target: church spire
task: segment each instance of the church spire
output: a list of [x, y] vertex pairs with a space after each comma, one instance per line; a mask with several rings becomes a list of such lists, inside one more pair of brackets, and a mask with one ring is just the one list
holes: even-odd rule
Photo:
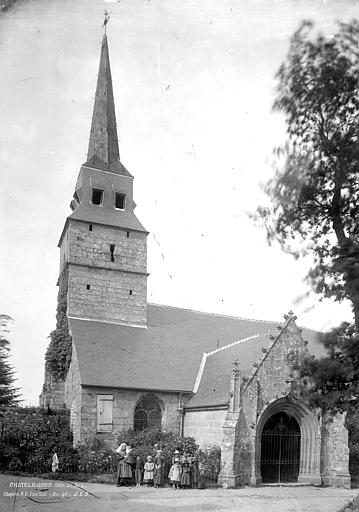
[[105, 32], [102, 42], [100, 62], [94, 105], [91, 128], [88, 151], [87, 160], [86, 164], [101, 169], [107, 169], [113, 163], [119, 161], [119, 151], [114, 100], [107, 37]]

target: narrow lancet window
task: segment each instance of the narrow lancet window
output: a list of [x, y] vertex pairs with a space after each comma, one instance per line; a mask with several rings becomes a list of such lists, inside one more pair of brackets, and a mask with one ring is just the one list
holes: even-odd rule
[[115, 255], [114, 257], [115, 246], [114, 244], [110, 244], [110, 252], [111, 262], [115, 262]]

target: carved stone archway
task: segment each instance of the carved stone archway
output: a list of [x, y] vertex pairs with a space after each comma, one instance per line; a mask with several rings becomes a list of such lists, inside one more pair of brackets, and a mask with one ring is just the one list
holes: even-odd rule
[[310, 483], [314, 485], [321, 485], [320, 466], [320, 460], [321, 440], [319, 420], [311, 410], [300, 400], [284, 397], [269, 404], [260, 417], [257, 424], [255, 444], [255, 482], [251, 482], [257, 484], [262, 484], [261, 465], [261, 446], [263, 429], [268, 420], [274, 415], [282, 412], [294, 418], [299, 425], [301, 438], [300, 449], [300, 460], [298, 482], [303, 483]]

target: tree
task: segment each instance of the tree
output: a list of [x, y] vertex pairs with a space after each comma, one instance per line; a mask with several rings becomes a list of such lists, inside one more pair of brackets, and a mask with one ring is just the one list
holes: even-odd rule
[[286, 63], [282, 64], [277, 74], [278, 84], [274, 109], [285, 114], [287, 126], [287, 141], [284, 147], [277, 149], [277, 154], [282, 165], [267, 185], [266, 190], [271, 199], [271, 206], [259, 208], [258, 214], [265, 221], [269, 240], [278, 240], [284, 249], [297, 255], [306, 255], [310, 253], [314, 256], [314, 265], [308, 277], [317, 293], [338, 300], [346, 298], [352, 302], [356, 325], [359, 331], [359, 226], [357, 215], [357, 207], [359, 200], [358, 162], [359, 152], [358, 137], [359, 125], [359, 22], [348, 24], [340, 23], [338, 32], [330, 38], [319, 35], [312, 37], [313, 24], [305, 21], [292, 37]]
[[278, 84], [274, 110], [284, 113], [287, 127], [287, 140], [284, 146], [276, 150], [277, 168], [274, 178], [269, 181], [265, 189], [271, 201], [270, 206], [259, 208], [257, 214], [265, 223], [269, 241], [278, 240], [284, 250], [298, 256], [312, 254], [313, 265], [307, 277], [317, 294], [337, 300], [349, 299], [352, 304], [356, 327], [344, 325], [323, 336], [322, 340], [328, 351], [328, 357], [321, 360], [306, 359], [301, 365], [300, 374], [304, 381], [311, 379], [311, 401], [322, 407], [333, 410], [344, 410], [358, 395], [357, 382], [359, 374], [359, 226], [358, 218], [359, 186], [359, 24], [356, 20], [349, 24], [339, 23], [337, 33], [329, 37], [318, 34], [313, 36], [313, 24], [307, 21], [302, 23], [291, 39], [289, 52], [285, 63], [281, 65], [277, 75]]
[[359, 339], [354, 326], [344, 322], [340, 327], [335, 328], [330, 332], [319, 336], [328, 354], [327, 357], [315, 358], [307, 354], [298, 361], [299, 381], [299, 386], [301, 393], [313, 407], [318, 407], [324, 412], [343, 412], [350, 411], [352, 415], [358, 405], [359, 389]]
[[10, 354], [10, 342], [8, 339], [8, 332], [9, 334], [8, 324], [13, 321], [11, 317], [4, 314], [0, 314], [0, 406], [14, 406], [19, 402], [18, 397], [19, 399], [18, 389], [14, 388], [13, 384], [15, 380], [14, 376], [15, 372], [8, 361]]

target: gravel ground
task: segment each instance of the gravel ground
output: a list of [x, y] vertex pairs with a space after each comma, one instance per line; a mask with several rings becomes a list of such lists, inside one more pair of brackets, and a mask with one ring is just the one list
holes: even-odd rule
[[7, 475], [0, 475], [0, 512], [99, 512], [142, 512], [146, 511], [157, 512], [178, 511], [191, 512], [204, 511], [227, 512], [337, 512], [358, 494], [358, 490], [351, 490], [302, 486], [276, 486], [248, 487], [236, 489], [174, 490], [170, 488], [157, 489], [144, 487], [118, 488], [112, 485], [89, 483], [64, 482], [59, 480], [47, 480], [38, 478], [18, 477]]

